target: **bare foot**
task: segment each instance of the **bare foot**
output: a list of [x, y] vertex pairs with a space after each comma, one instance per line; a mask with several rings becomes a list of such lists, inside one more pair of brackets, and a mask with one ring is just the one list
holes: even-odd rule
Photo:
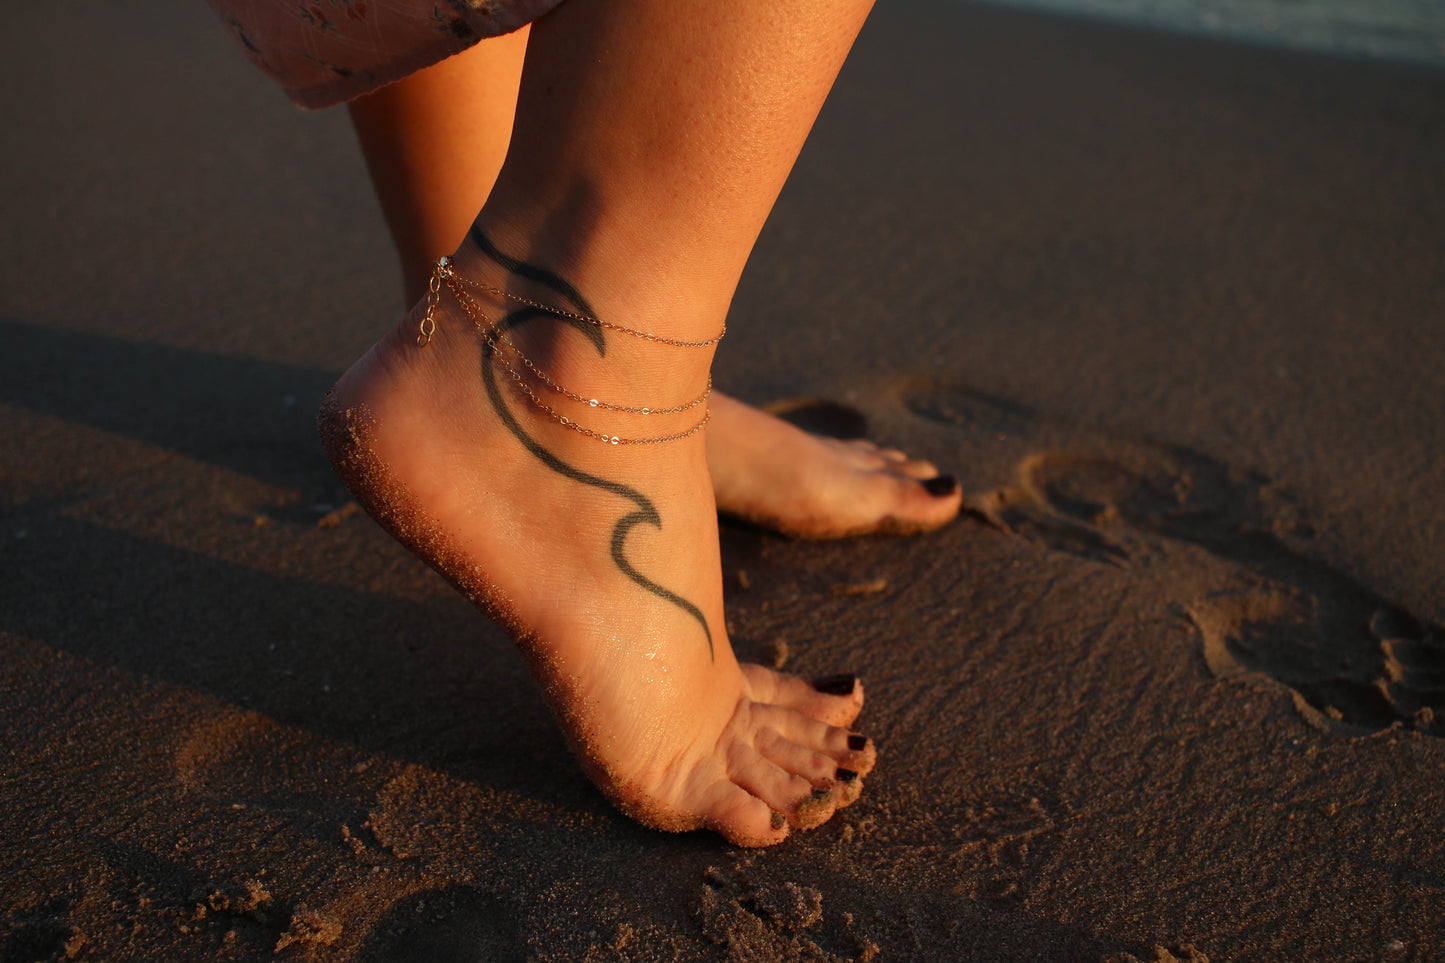
[[[739, 845], [773, 845], [795, 828], [814, 827], [855, 797], [874, 761], [873, 744], [847, 729], [862, 708], [862, 686], [849, 676], [812, 683], [735, 660], [724, 629], [716, 515], [702, 432], [660, 445], [608, 444], [558, 424], [516, 389], [504, 363], [511, 349], [486, 343], [456, 299], [443, 292], [435, 315], [436, 332], [425, 348], [416, 344], [422, 306], [345, 373], [322, 409], [321, 427], [328, 454], [361, 503], [383, 526], [508, 629], [525, 653], [586, 772], [619, 808], [646, 825], [671, 831], [710, 827]], [[697, 394], [710, 354], [643, 385], [637, 373], [657, 369], [654, 346], [481, 296], [477, 305], [502, 323], [513, 340], [560, 382], [605, 399], [687, 399]], [[688, 430], [701, 408], [659, 418], [617, 413], [548, 394], [547, 402], [581, 423], [640, 438]], [[457, 254], [457, 271], [556, 304], [556, 285], [508, 272], [469, 243]]]
[[840, 440], [811, 434], [779, 418], [715, 391], [707, 443], [707, 459], [719, 510], [794, 537], [824, 539], [872, 533], [907, 533], [934, 529], [953, 519], [961, 508], [962, 493], [953, 477], [940, 475], [932, 463], [908, 458], [903, 452], [864, 440]]

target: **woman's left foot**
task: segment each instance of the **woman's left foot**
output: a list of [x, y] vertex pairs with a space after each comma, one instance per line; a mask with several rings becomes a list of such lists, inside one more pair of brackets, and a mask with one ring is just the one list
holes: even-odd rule
[[706, 440], [707, 462], [719, 511], [797, 538], [826, 539], [873, 533], [904, 533], [924, 531], [945, 525], [958, 514], [962, 501], [961, 489], [951, 476], [941, 476], [933, 464], [865, 440], [842, 440], [813, 435], [775, 416], [716, 391], [709, 400], [712, 413]]

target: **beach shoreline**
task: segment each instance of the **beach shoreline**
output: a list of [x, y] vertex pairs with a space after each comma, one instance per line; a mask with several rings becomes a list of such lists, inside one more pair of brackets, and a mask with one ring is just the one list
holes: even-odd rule
[[1381, 62], [1401, 62], [1437, 69], [1445, 66], [1445, 12], [1427, 0], [1215, 0], [1211, 2], [1139, 0], [988, 0], [1001, 6], [1040, 11], [1067, 17], [1096, 18], [1105, 22], [1336, 57], [1358, 57]]

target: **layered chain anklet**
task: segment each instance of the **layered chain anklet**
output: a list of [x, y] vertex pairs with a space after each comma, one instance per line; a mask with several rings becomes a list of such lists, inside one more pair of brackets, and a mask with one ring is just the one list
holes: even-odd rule
[[[438, 261], [430, 279], [426, 310], [420, 323], [416, 342], [419, 347], [427, 347], [437, 330], [434, 315], [444, 281], [487, 345], [495, 348], [502, 344], [530, 371], [551, 389], [572, 400], [590, 407], [626, 413], [649, 415], [680, 413], [704, 404], [712, 389], [711, 374], [702, 394], [690, 402], [669, 408], [624, 406], [584, 397], [557, 383], [527, 357], [491, 317], [486, 314], [463, 286], [530, 306], [553, 316], [595, 325], [656, 343], [677, 347], [704, 348], [717, 344], [726, 333], [726, 326], [713, 338], [703, 341], [672, 339], [619, 325], [591, 316], [566, 312], [547, 305], [459, 275], [452, 268], [450, 258], [442, 257]], [[527, 382], [501, 350], [493, 353], [520, 392], [553, 421], [569, 429], [611, 445], [655, 445], [683, 439], [702, 431], [711, 418], [710, 410], [705, 409], [703, 417], [690, 428], [673, 434], [644, 438], [624, 438], [585, 427], [547, 404]]]

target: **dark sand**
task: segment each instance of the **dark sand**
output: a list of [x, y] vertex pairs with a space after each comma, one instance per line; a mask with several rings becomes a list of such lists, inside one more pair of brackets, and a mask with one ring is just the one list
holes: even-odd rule
[[522, 665], [500, 634], [362, 515], [327, 515], [347, 501], [319, 452], [312, 415], [328, 384], [400, 311], [392, 258], [343, 114], [296, 113], [192, 4], [8, 4], [0, 18], [0, 178], [6, 186], [0, 304], [0, 960], [330, 960], [1110, 960], [1445, 960], [1445, 713], [1445, 563], [1445, 73], [1179, 38], [987, 8], [892, 1], [874, 14], [755, 255], [716, 374], [747, 399], [829, 398], [850, 408], [821, 413], [946, 464], [1007, 531], [968, 519], [927, 537], [800, 545], [738, 526], [724, 530], [731, 626], [741, 652], [813, 674], [855, 668], [869, 684], [863, 725], [883, 754], [858, 805], [772, 852], [739, 852], [709, 834], [654, 834], [617, 815], [574, 767]]

